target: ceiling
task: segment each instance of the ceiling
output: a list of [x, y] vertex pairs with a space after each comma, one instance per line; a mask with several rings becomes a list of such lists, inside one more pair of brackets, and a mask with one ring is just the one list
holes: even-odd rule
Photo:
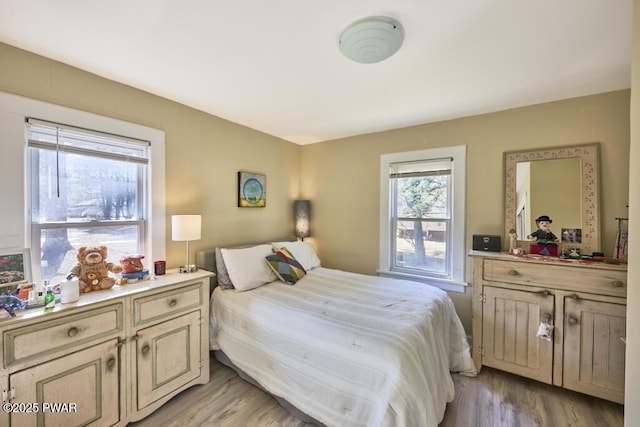
[[[632, 0], [547, 0], [525, 1], [501, 0], [323, 0], [250, 0], [240, 1], [198, 0], [120, 0], [98, 1], [76, 0], [0, 0], [0, 41], [158, 95], [300, 145], [467, 116], [630, 87]], [[341, 31], [354, 21], [373, 14], [394, 18], [403, 25], [406, 37], [398, 53], [380, 63], [358, 64], [343, 56], [337, 46]]]

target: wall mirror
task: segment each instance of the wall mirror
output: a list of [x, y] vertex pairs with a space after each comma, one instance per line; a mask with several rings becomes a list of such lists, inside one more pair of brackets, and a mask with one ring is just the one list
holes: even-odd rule
[[592, 144], [509, 152], [504, 153], [505, 198], [504, 235], [507, 243], [510, 229], [516, 230], [519, 247], [526, 241], [529, 234], [536, 229], [535, 219], [542, 215], [547, 215], [552, 219], [551, 230], [560, 240], [560, 244], [566, 246], [580, 247], [584, 255], [600, 249], [599, 207], [598, 203], [599, 185], [599, 143]]

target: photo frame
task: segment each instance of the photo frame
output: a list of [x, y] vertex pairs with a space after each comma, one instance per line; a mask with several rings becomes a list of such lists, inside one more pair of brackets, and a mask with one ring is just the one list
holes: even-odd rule
[[18, 248], [16, 249], [0, 249], [0, 288], [10, 287], [25, 283], [30, 283], [32, 280], [31, 261], [29, 248]]
[[257, 173], [238, 171], [238, 207], [266, 207], [266, 175]]

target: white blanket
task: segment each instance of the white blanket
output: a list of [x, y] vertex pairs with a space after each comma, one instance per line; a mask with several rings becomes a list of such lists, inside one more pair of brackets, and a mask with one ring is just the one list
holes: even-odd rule
[[452, 302], [443, 290], [420, 283], [364, 275], [317, 267], [292, 286], [277, 281], [242, 293], [216, 288], [211, 297], [211, 349], [222, 349], [233, 363], [252, 377], [271, 393], [284, 398], [305, 413], [329, 426], [436, 426], [442, 420], [447, 403], [454, 398], [454, 387], [450, 371], [472, 375], [476, 373], [465, 334]]

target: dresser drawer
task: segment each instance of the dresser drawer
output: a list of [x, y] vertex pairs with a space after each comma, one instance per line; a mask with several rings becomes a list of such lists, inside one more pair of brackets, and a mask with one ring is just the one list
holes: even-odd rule
[[148, 296], [134, 299], [133, 303], [134, 321], [135, 326], [143, 325], [164, 318], [169, 317], [176, 313], [183, 312], [193, 308], [199, 308], [202, 304], [202, 293], [203, 283], [201, 282], [178, 289]]
[[626, 297], [627, 289], [627, 279], [626, 271], [597, 268], [590, 268], [586, 266], [556, 265], [549, 265], [542, 263], [528, 263], [485, 259], [484, 280], [492, 281], [546, 287], [583, 292], [589, 292], [613, 296]]
[[104, 337], [116, 335], [123, 332], [123, 304], [117, 304], [77, 314], [61, 317], [54, 320], [45, 321], [25, 327], [4, 331], [4, 359], [5, 367], [39, 356], [53, 353], [63, 349], [67, 352], [74, 351], [84, 343]]

